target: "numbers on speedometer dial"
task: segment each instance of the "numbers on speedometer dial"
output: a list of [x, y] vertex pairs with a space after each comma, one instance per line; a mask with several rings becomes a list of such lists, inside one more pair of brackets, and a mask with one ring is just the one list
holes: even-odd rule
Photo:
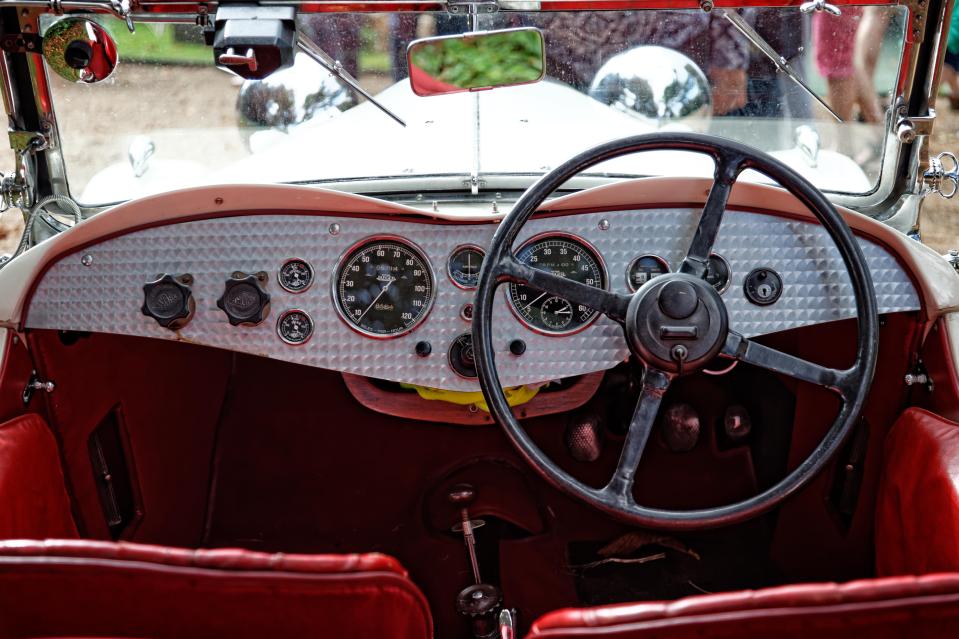
[[384, 338], [397, 337], [409, 332], [425, 319], [433, 303], [435, 288], [430, 266], [422, 252], [404, 240], [397, 238], [373, 238], [354, 247], [342, 258], [334, 280], [334, 298], [338, 312], [351, 328], [371, 337]]
[[[605, 288], [607, 283], [605, 268], [596, 251], [581, 240], [571, 236], [551, 234], [536, 237], [526, 242], [515, 255], [521, 263], [592, 286]], [[511, 308], [521, 321], [531, 329], [549, 334], [564, 335], [583, 329], [596, 319], [598, 312], [586, 306], [572, 303], [567, 300], [525, 285], [512, 283], [509, 287], [509, 300]]]

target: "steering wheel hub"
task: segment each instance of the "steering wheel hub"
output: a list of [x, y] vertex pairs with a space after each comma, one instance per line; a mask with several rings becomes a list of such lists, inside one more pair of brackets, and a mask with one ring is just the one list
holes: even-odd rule
[[728, 318], [725, 306], [716, 290], [704, 280], [680, 273], [662, 276], [652, 279], [637, 292], [630, 301], [624, 325], [628, 343], [633, 353], [642, 360], [668, 372], [683, 375], [700, 370], [719, 353], [725, 343], [728, 330]]

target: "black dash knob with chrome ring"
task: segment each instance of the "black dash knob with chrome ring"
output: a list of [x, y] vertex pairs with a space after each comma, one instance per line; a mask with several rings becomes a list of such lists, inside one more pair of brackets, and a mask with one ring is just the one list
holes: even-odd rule
[[269, 314], [270, 304], [270, 295], [263, 289], [268, 277], [266, 273], [247, 274], [240, 272], [235, 272], [225, 283], [224, 293], [217, 301], [217, 306], [224, 311], [231, 325], [235, 326], [242, 325], [253, 326], [259, 324]]
[[143, 314], [154, 319], [161, 326], [173, 331], [179, 330], [191, 320], [195, 311], [195, 302], [192, 296], [191, 287], [194, 281], [192, 275], [188, 274], [175, 275], [165, 274], [143, 286], [144, 296], [144, 302], [141, 308]]

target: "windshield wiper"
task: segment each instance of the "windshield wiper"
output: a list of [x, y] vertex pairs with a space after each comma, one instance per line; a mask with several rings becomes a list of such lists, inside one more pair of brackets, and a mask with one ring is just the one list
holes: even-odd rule
[[839, 122], [843, 122], [842, 118], [837, 114], [834, 109], [809, 87], [799, 74], [794, 71], [785, 57], [781, 55], [738, 13], [734, 11], [728, 11], [718, 7], [715, 11], [720, 11], [725, 18], [745, 37], [775, 65], [778, 70], [782, 72], [824, 108]]
[[345, 69], [340, 62], [328, 55], [319, 45], [314, 42], [301, 31], [298, 31], [297, 44], [300, 49], [328, 71], [341, 79], [396, 122], [405, 127], [407, 123], [375, 99], [365, 90], [361, 87], [358, 81]]

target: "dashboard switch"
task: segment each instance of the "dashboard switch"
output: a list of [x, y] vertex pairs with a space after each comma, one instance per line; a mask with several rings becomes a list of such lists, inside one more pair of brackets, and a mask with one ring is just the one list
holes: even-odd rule
[[217, 301], [217, 306], [224, 311], [231, 325], [235, 326], [240, 325], [254, 326], [262, 322], [264, 318], [268, 316], [270, 307], [270, 296], [264, 289], [268, 277], [266, 273], [247, 274], [240, 272], [234, 272], [230, 279], [226, 281], [223, 295]]
[[144, 285], [144, 302], [141, 309], [144, 315], [152, 318], [161, 326], [173, 331], [179, 330], [191, 320], [195, 311], [195, 302], [192, 296], [191, 287], [193, 283], [193, 277], [189, 274], [174, 275], [165, 274], [160, 276], [155, 280]]

